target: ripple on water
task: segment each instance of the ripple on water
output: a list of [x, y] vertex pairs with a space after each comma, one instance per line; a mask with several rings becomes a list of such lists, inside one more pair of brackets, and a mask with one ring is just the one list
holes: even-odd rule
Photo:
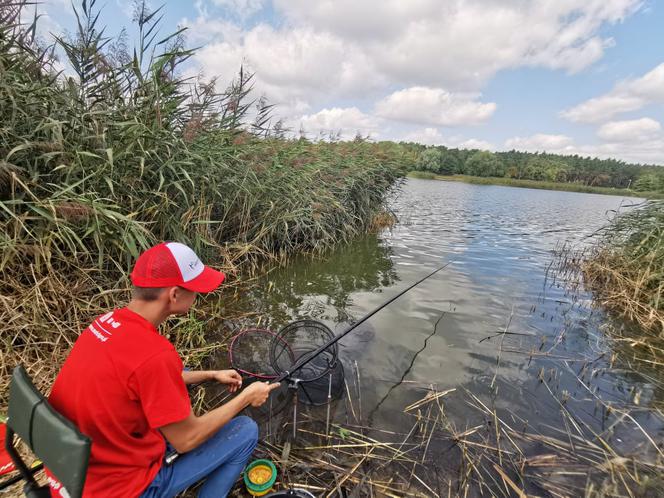
[[[339, 330], [434, 268], [450, 262], [448, 267], [374, 316], [361, 333], [348, 335], [342, 342], [341, 357], [348, 365], [358, 361], [363, 388], [362, 402], [366, 408], [380, 403], [380, 409], [373, 414], [373, 423], [387, 429], [403, 430], [402, 408], [423, 395], [406, 384], [393, 388], [407, 371], [406, 379], [416, 384], [436, 384], [440, 389], [465, 387], [471, 391], [486, 394], [494, 379], [500, 395], [496, 402], [527, 420], [536, 420], [543, 425], [557, 425], [557, 405], [538, 380], [537, 371], [555, 366], [558, 370], [554, 384], [559, 392], [580, 393], [574, 372], [579, 372], [579, 358], [595, 358], [608, 351], [599, 327], [607, 320], [598, 310], [591, 314], [588, 294], [573, 295], [551, 284], [545, 273], [558, 243], [567, 240], [578, 245], [589, 244], [589, 237], [608, 222], [608, 214], [625, 203], [620, 197], [418, 180], [409, 180], [391, 206], [401, 223], [379, 236], [366, 236], [319, 259], [296, 258], [291, 264], [268, 275], [273, 287], [269, 294], [254, 291], [268, 318], [278, 325], [315, 309], [318, 318]], [[654, 399], [657, 393], [638, 375], [616, 372], [597, 377], [596, 388], [607, 397], [625, 398], [635, 386], [643, 391], [642, 404]], [[601, 424], [601, 417], [585, 407], [579, 415], [589, 424]], [[463, 405], [451, 404], [449, 412], [463, 418]], [[562, 360], [568, 360], [570, 372], [560, 370]], [[304, 286], [299, 283], [305, 277], [315, 285]], [[435, 323], [440, 317], [437, 333], [431, 336]], [[507, 329], [511, 335], [498, 335]]]

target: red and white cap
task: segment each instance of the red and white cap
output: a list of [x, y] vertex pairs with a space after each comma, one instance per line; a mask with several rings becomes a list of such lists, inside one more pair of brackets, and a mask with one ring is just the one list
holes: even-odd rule
[[205, 293], [213, 291], [221, 285], [225, 278], [225, 274], [204, 265], [192, 249], [185, 245], [177, 242], [170, 242], [157, 245], [143, 252], [137, 260], [131, 275], [131, 281], [135, 286], [149, 288], [179, 286], [191, 291]]

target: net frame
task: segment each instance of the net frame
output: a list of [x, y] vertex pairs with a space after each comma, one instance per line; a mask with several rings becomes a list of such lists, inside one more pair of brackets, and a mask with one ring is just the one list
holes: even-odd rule
[[267, 335], [269, 340], [263, 341], [259, 341], [259, 343], [267, 344], [271, 352], [271, 346], [274, 341], [282, 346], [289, 356], [293, 363], [295, 360], [295, 356], [289, 344], [284, 339], [279, 337], [277, 333], [268, 329], [260, 328], [249, 328], [241, 331], [232, 338], [228, 350], [229, 358], [229, 362], [232, 368], [241, 374], [248, 377], [264, 380], [273, 380], [278, 377], [278, 373], [270, 360], [270, 351], [266, 356], [266, 364], [276, 373], [270, 374], [253, 372], [240, 366], [239, 355], [234, 353], [235, 349], [240, 341], [249, 334], [254, 335]]

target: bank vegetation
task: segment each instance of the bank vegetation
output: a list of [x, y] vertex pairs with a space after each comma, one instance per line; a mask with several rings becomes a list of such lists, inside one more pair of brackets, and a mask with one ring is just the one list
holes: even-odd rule
[[664, 196], [664, 168], [655, 165], [639, 164], [632, 164], [616, 159], [603, 159], [573, 155], [565, 155], [516, 151], [494, 152], [479, 150], [450, 148], [443, 146], [425, 146], [411, 143], [403, 145], [417, 153], [417, 160], [411, 169], [422, 175], [442, 175], [446, 179], [455, 179], [472, 183], [495, 184], [561, 190], [627, 195], [652, 198], [660, 198]]
[[[157, 37], [160, 14], [139, 3], [135, 14], [138, 39], [136, 48], [127, 47], [126, 37], [108, 38], [98, 16], [100, 8], [95, 1], [84, 1], [77, 9], [77, 31], [48, 45], [35, 39], [36, 25], [21, 22], [33, 18], [27, 2], [3, 2], [0, 7], [0, 318], [3, 324], [0, 370], [0, 406], [6, 406], [6, 384], [13, 366], [22, 362], [46, 391], [61, 359], [85, 324], [101, 310], [120, 305], [127, 297], [127, 271], [141, 250], [161, 240], [178, 240], [189, 244], [207, 259], [233, 275], [266, 258], [280, 258], [296, 252], [321, 250], [365, 232], [403, 173], [404, 151], [393, 144], [374, 144], [359, 140], [348, 142], [312, 142], [303, 138], [286, 139], [282, 123], [272, 117], [272, 106], [252, 93], [252, 75], [236, 67], [237, 76], [229, 86], [220, 90], [215, 79], [186, 78], [180, 68], [195, 53], [186, 47], [183, 30], [162, 38]], [[196, 324], [178, 327], [175, 336], [184, 355], [207, 344]]]
[[[664, 339], [664, 201], [652, 201], [637, 209], [632, 210], [618, 216], [605, 230], [599, 243], [583, 261], [583, 267], [587, 285], [598, 293], [602, 304], [638, 324], [641, 329]], [[661, 360], [664, 367], [664, 354], [659, 354]]]

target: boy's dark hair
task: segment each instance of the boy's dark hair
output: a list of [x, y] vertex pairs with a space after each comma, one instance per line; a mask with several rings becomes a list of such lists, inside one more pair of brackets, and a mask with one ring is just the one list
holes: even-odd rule
[[161, 294], [166, 288], [160, 287], [145, 287], [133, 286], [132, 291], [132, 298], [148, 302], [157, 300]]

